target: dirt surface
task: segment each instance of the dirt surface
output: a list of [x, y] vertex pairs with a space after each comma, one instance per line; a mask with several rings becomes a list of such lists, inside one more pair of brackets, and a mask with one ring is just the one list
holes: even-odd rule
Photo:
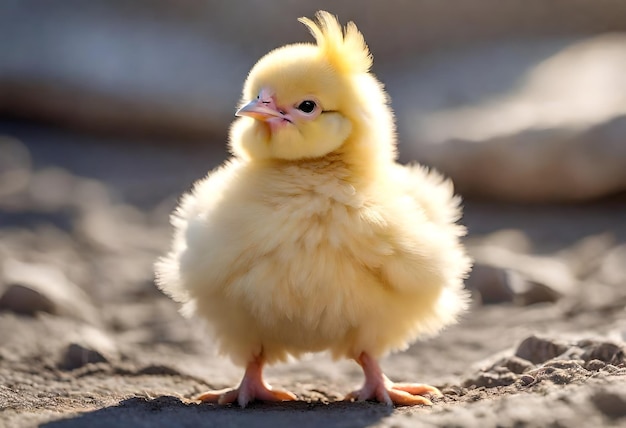
[[295, 391], [300, 401], [281, 404], [254, 403], [245, 409], [194, 403], [190, 397], [209, 388], [235, 386], [243, 372], [224, 358], [214, 355], [213, 343], [198, 320], [181, 318], [175, 305], [154, 287], [151, 264], [167, 247], [170, 234], [167, 218], [179, 193], [223, 159], [223, 152], [213, 146], [190, 154], [172, 144], [157, 147], [69, 135], [3, 122], [0, 133], [16, 139], [0, 139], [0, 395], [0, 426], [87, 427], [257, 426], [344, 427], [385, 426], [507, 427], [542, 426], [567, 427], [626, 426], [626, 221], [626, 200], [622, 197], [578, 206], [517, 206], [467, 200], [464, 222], [471, 231], [466, 241], [478, 265], [467, 285], [474, 293], [474, 303], [460, 323], [442, 334], [385, 359], [382, 366], [391, 379], [431, 383], [445, 393], [432, 407], [390, 408], [378, 403], [342, 402], [342, 397], [361, 383], [363, 377], [356, 363], [315, 355], [267, 370], [269, 383]]

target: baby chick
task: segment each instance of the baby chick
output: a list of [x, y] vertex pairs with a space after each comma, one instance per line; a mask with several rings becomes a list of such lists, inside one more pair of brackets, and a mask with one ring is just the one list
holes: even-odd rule
[[396, 163], [394, 120], [383, 87], [369, 71], [373, 60], [361, 34], [352, 22], [343, 29], [333, 15], [320, 11], [316, 21], [300, 18], [316, 39], [316, 44], [293, 44], [276, 49], [260, 59], [250, 72], [243, 89], [243, 104], [230, 131], [231, 159], [200, 181], [182, 199], [171, 220], [175, 230], [171, 252], [156, 263], [157, 286], [179, 303], [185, 315], [198, 314], [208, 322], [220, 351], [247, 369], [238, 388], [208, 392], [197, 397], [203, 401], [245, 405], [253, 400], [294, 400], [295, 394], [270, 387], [262, 378], [262, 366], [310, 352], [330, 351], [334, 357], [354, 359], [364, 369], [364, 387], [347, 395], [347, 399], [376, 400], [389, 404], [431, 404], [423, 395], [440, 394], [436, 388], [421, 384], [393, 383], [383, 373], [377, 360], [391, 351], [405, 349], [420, 336], [431, 335], [455, 321], [468, 302], [462, 283], [471, 265], [459, 240], [465, 229], [455, 223], [460, 216], [459, 199], [454, 196], [451, 182], [420, 166], [405, 167]]

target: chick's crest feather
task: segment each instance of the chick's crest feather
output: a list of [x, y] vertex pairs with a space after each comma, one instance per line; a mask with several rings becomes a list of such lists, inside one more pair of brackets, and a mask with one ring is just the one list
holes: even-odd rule
[[338, 71], [345, 73], [364, 73], [368, 72], [372, 64], [372, 57], [362, 35], [353, 22], [349, 22], [346, 27], [344, 32], [341, 27], [335, 16], [325, 11], [320, 11], [316, 14], [317, 22], [305, 17], [299, 18], [300, 22], [306, 25], [316, 40], [318, 46], [323, 54]]

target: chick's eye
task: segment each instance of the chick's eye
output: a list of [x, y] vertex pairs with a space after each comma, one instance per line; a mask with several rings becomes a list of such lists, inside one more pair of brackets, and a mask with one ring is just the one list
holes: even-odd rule
[[305, 113], [310, 113], [314, 111], [316, 107], [316, 103], [314, 101], [308, 100], [304, 100], [306, 101], [302, 101], [298, 106], [297, 109]]

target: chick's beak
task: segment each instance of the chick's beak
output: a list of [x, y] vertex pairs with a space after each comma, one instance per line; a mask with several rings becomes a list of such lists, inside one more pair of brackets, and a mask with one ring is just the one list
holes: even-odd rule
[[285, 115], [277, 110], [273, 101], [268, 101], [260, 98], [253, 100], [239, 109], [234, 115], [239, 117], [244, 116], [251, 117], [258, 120], [265, 121], [278, 117], [282, 117]]

